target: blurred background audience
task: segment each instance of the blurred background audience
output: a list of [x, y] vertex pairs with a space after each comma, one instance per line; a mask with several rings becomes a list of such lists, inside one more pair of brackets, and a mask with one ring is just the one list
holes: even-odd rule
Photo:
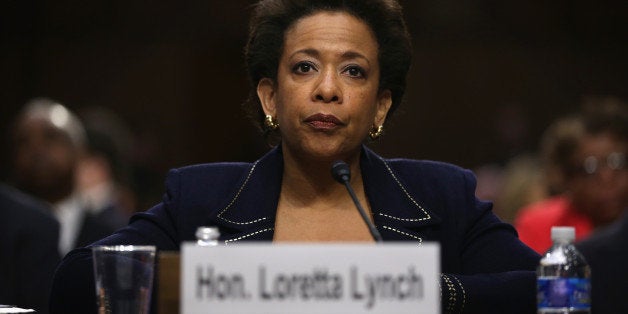
[[80, 110], [79, 115], [86, 129], [87, 141], [87, 147], [78, 164], [77, 175], [77, 189], [82, 197], [82, 201], [86, 209], [93, 212], [105, 212], [109, 210], [114, 210], [121, 213], [126, 220], [136, 211], [136, 201], [133, 188], [132, 170], [130, 164], [130, 152], [134, 139], [124, 122], [113, 112], [105, 107], [88, 106]]
[[[105, 106], [124, 119], [137, 139], [131, 153], [139, 209], [144, 209], [161, 200], [163, 177], [169, 168], [195, 163], [231, 160], [252, 161], [267, 148], [247, 119], [241, 117], [241, 104], [248, 96], [242, 92], [248, 87], [243, 67], [242, 48], [247, 30], [246, 21], [252, 0], [211, 1], [195, 0], [157, 5], [151, 2], [93, 0], [79, 6], [62, 1], [5, 1], [0, 4], [0, 66], [6, 75], [0, 76], [0, 125], [5, 126], [28, 99], [41, 95], [60, 100], [79, 114], [83, 106]], [[381, 155], [449, 161], [471, 169], [494, 162], [502, 167], [519, 153], [534, 152], [537, 139], [550, 122], [558, 116], [571, 112], [582, 96], [589, 94], [616, 94], [623, 98], [628, 97], [628, 13], [622, 2], [554, 1], [538, 2], [512, 1], [401, 0], [413, 42], [413, 65], [409, 73], [406, 104], [390, 122], [386, 140], [375, 145]], [[0, 175], [10, 172], [6, 162], [0, 162]]]
[[512, 224], [519, 209], [529, 204], [537, 202], [548, 197], [549, 193], [545, 176], [542, 170], [538, 156], [534, 153], [526, 153], [514, 157], [506, 163], [501, 174], [500, 185], [495, 197], [491, 198], [494, 202], [494, 211], [504, 220]]
[[572, 116], [559, 119], [548, 129], [542, 140], [542, 150], [544, 158], [544, 171], [547, 175], [548, 192], [554, 196], [524, 207], [520, 211], [515, 221], [515, 225], [522, 241], [540, 253], [544, 253], [551, 245], [550, 232], [552, 226], [574, 226], [576, 230], [576, 241], [580, 240], [590, 235], [595, 229], [606, 226], [618, 219], [628, 204], [628, 172], [625, 167], [628, 142], [628, 109], [625, 104], [613, 97], [589, 98], [583, 106], [581, 112]]
[[[78, 117], [61, 104], [46, 98], [37, 98], [28, 102], [16, 119], [11, 133], [12, 161], [12, 181], [15, 187], [50, 204], [53, 214], [60, 224], [59, 249], [61, 255], [78, 246], [83, 246], [108, 235], [126, 223], [126, 219], [117, 209], [110, 206], [93, 207], [83, 201], [89, 198], [82, 196], [84, 186], [78, 186], [77, 176], [83, 175], [80, 170], [81, 162], [86, 155], [87, 139], [84, 127]], [[83, 183], [90, 180], [82, 178]]]

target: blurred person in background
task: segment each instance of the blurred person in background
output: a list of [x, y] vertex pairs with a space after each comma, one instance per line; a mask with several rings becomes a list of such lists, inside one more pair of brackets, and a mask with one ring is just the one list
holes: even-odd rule
[[86, 146], [86, 135], [82, 124], [78, 118], [64, 106], [52, 100], [44, 98], [36, 98], [27, 103], [17, 118], [12, 130], [13, 166], [13, 183], [19, 189], [49, 203], [55, 216], [60, 223], [59, 252], [63, 255], [77, 246], [83, 246], [110, 234], [120, 227], [124, 219], [115, 217], [118, 213], [87, 211], [76, 188], [76, 178], [78, 165]]
[[601, 313], [606, 314], [619, 314], [628, 313], [628, 302], [624, 301], [628, 290], [628, 256], [628, 215], [627, 208], [625, 208], [622, 218], [611, 225], [603, 228], [582, 241], [576, 244], [577, 247], [590, 265], [592, 274], [591, 281], [592, 288], [591, 293], [591, 309], [593, 314]]
[[119, 117], [113, 112], [102, 107], [85, 107], [79, 113], [85, 128], [88, 141], [86, 150], [80, 159], [77, 171], [77, 189], [81, 196], [82, 201], [86, 209], [96, 213], [115, 211], [121, 215], [106, 215], [115, 219], [124, 218], [123, 221], [111, 222], [116, 225], [125, 225], [129, 217], [135, 212], [136, 204], [136, 199], [131, 187], [131, 177], [129, 157], [129, 151], [133, 137]]
[[576, 241], [580, 240], [588, 236], [597, 228], [605, 226], [618, 219], [628, 202], [628, 173], [625, 166], [628, 132], [628, 116], [626, 104], [610, 98], [591, 98], [583, 107], [580, 114], [559, 119], [546, 131], [542, 143], [542, 148], [545, 160], [547, 178], [551, 193], [556, 194], [548, 199], [530, 205], [521, 209], [515, 221], [515, 225], [522, 241], [541, 254], [551, 246], [550, 231], [552, 226], [572, 226], [576, 228]]
[[538, 201], [547, 197], [546, 187], [536, 152], [531, 152], [527, 150], [528, 143], [532, 141], [530, 134], [530, 117], [525, 105], [519, 102], [505, 102], [498, 106], [493, 116], [494, 132], [501, 157], [494, 159], [489, 163], [478, 166], [475, 170], [478, 184], [477, 191], [478, 198], [493, 200], [494, 204], [493, 210], [504, 222], [513, 223], [517, 210], [526, 205]]
[[0, 184], [0, 229], [2, 233], [0, 240], [0, 304], [8, 304], [35, 310], [39, 313], [48, 313], [48, 300], [55, 268], [60, 260], [58, 249], [59, 225], [46, 204], [4, 184]]
[[519, 209], [529, 204], [535, 203], [544, 199], [549, 196], [547, 187], [539, 159], [535, 154], [530, 153], [516, 156], [507, 162], [501, 174], [499, 190], [494, 199], [494, 210], [498, 216], [507, 222], [512, 223]]

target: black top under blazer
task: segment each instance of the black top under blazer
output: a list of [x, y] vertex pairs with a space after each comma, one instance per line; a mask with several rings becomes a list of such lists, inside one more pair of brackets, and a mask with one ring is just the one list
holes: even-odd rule
[[[443, 313], [534, 313], [536, 308], [535, 270], [540, 256], [518, 240], [516, 230], [493, 214], [491, 203], [479, 201], [475, 196], [476, 181], [472, 172], [445, 163], [404, 159], [385, 159], [363, 146], [360, 163], [366, 196], [371, 207], [374, 223], [385, 241], [414, 241], [419, 248], [424, 241], [439, 241], [441, 248], [441, 285]], [[210, 225], [219, 227], [221, 234], [220, 240], [227, 245], [242, 241], [272, 241], [276, 211], [280, 192], [283, 168], [282, 150], [279, 145], [254, 163], [217, 163], [197, 165], [171, 170], [166, 179], [166, 192], [163, 202], [145, 212], [136, 214], [129, 225], [95, 244], [153, 244], [160, 250], [179, 250], [181, 241], [194, 241], [197, 226]], [[51, 299], [51, 313], [96, 313], [91, 253], [88, 247], [73, 251], [66, 256], [56, 273]]]

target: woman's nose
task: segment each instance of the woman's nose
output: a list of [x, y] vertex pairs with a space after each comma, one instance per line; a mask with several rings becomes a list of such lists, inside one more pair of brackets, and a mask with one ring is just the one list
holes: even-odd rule
[[323, 71], [320, 76], [315, 89], [313, 93], [313, 101], [321, 101], [327, 103], [331, 102], [342, 103], [342, 90], [339, 84], [339, 79], [337, 75], [334, 71]]

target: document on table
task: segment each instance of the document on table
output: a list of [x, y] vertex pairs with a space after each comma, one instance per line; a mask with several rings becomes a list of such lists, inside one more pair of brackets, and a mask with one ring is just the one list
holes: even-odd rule
[[10, 305], [1, 305], [0, 303], [0, 314], [11, 313], [34, 313], [35, 311], [31, 309], [26, 309], [20, 308]]

